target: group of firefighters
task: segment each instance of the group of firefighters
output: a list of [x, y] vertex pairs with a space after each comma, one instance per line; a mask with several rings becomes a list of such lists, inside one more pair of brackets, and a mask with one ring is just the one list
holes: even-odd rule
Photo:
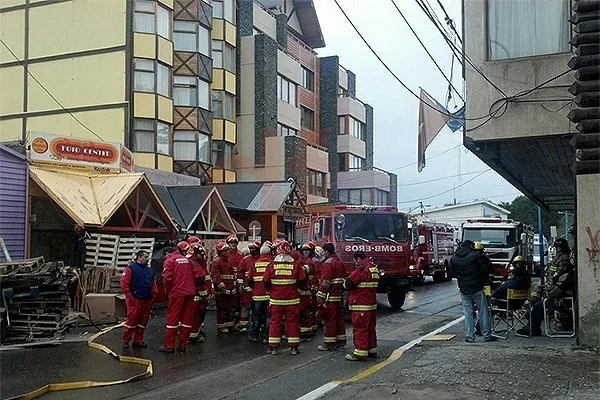
[[[216, 326], [220, 335], [234, 332], [247, 333], [250, 340], [268, 345], [267, 354], [277, 355], [283, 336], [293, 355], [299, 354], [299, 343], [315, 337], [318, 320], [323, 320], [325, 342], [317, 347], [319, 351], [330, 351], [345, 347], [346, 339], [342, 293], [344, 289], [349, 290], [348, 303], [352, 316], [354, 352], [346, 355], [346, 359], [353, 361], [377, 356], [376, 320], [376, 292], [380, 273], [363, 251], [354, 252], [355, 269], [347, 276], [343, 262], [336, 256], [334, 244], [328, 243], [321, 248], [310, 241], [294, 251], [286, 240], [250, 242], [245, 255], [238, 248], [239, 240], [232, 234], [216, 245], [217, 255], [207, 268], [206, 252], [199, 238], [191, 235], [186, 241], [181, 241], [165, 260], [162, 275], [168, 306], [165, 340], [159, 351], [168, 353], [185, 352], [187, 342], [205, 342], [204, 321], [209, 301], [214, 298], [216, 306]], [[158, 289], [148, 262], [149, 252], [139, 251], [135, 260], [125, 270], [121, 279], [121, 287], [126, 295], [128, 314], [122, 341], [124, 347], [128, 349], [131, 339], [133, 347], [147, 347], [142, 338]]]

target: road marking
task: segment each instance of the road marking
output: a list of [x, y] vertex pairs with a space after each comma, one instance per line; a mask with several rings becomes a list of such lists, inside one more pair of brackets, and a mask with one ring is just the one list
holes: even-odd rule
[[393, 351], [391, 355], [385, 360], [374, 365], [354, 376], [344, 381], [331, 381], [297, 399], [298, 400], [314, 400], [319, 398], [344, 383], [351, 383], [356, 382], [380, 370], [386, 366], [399, 359], [403, 354], [406, 351], [430, 337], [436, 335], [457, 324], [463, 321], [465, 317], [462, 316], [431, 332], [406, 344], [399, 348]]

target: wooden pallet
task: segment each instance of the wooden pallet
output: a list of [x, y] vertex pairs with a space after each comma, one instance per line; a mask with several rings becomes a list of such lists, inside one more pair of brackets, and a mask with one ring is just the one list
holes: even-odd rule
[[33, 271], [38, 269], [44, 262], [44, 257], [36, 257], [36, 258], [21, 260], [15, 260], [8, 262], [0, 263], [0, 276], [9, 274], [24, 273], [29, 273]]
[[140, 250], [148, 251], [151, 259], [155, 240], [154, 238], [120, 238], [116, 266], [117, 274], [121, 274], [128, 263], [135, 259], [135, 253]]
[[111, 279], [115, 273], [115, 268], [106, 266], [104, 267], [92, 267], [85, 270], [82, 275], [83, 279], [83, 285], [84, 293], [104, 293], [110, 290], [111, 283]]
[[110, 266], [114, 267], [116, 264], [120, 237], [116, 235], [96, 234], [95, 233], [90, 235], [90, 237], [86, 239], [86, 251], [84, 265], [87, 268], [99, 266]]

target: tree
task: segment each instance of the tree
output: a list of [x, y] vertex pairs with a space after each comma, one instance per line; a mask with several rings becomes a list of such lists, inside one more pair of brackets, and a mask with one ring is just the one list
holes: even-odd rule
[[[511, 212], [508, 218], [533, 226], [535, 231], [538, 231], [538, 218], [537, 205], [525, 196], [518, 196], [510, 203], [501, 202], [499, 205]], [[548, 211], [542, 209], [543, 234], [546, 238], [550, 238], [550, 226], [557, 226], [557, 231], [560, 237], [560, 234], [565, 231], [563, 216], [556, 211]]]

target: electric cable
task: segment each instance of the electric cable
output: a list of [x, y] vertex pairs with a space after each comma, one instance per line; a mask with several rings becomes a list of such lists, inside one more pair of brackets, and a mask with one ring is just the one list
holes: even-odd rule
[[415, 37], [423, 48], [434, 64], [449, 84], [450, 86], [455, 92], [461, 100], [465, 103], [464, 99], [458, 91], [453, 85], [452, 82], [446, 75], [434, 58], [430, 52], [420, 38], [407, 19], [399, 8], [395, 1], [396, 0], [391, 0], [391, 2], [394, 6]]
[[62, 110], [67, 112], [72, 118], [84, 128], [91, 133], [96, 137], [102, 141], [106, 141], [96, 133], [82, 122], [69, 110], [62, 105], [58, 100], [29, 70], [22, 60], [20, 60], [17, 56], [4, 41], [1, 37], [0, 42], [23, 68], [26, 72], [56, 103]]
[[461, 40], [460, 36], [456, 30], [455, 23], [454, 25], [454, 20], [450, 18], [443, 5], [440, 0], [437, 0], [437, 1], [445, 16], [445, 20], [447, 24], [455, 34], [460, 43], [462, 43], [462, 38]]

